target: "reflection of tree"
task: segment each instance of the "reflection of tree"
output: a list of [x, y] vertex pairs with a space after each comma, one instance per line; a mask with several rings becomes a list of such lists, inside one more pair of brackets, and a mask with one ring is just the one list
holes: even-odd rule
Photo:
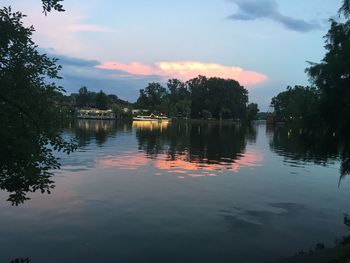
[[17, 258], [19, 259], [15, 259], [10, 262], [12, 263], [30, 263], [31, 262], [29, 258]]
[[91, 139], [95, 139], [96, 143], [101, 146], [106, 142], [107, 138], [114, 135], [119, 131], [128, 127], [129, 131], [131, 128], [128, 126], [122, 125], [118, 125], [117, 121], [105, 120], [77, 120], [74, 126], [74, 130], [75, 136], [78, 142], [79, 146], [85, 146], [91, 143]]
[[[35, 192], [39, 190], [43, 193], [45, 192], [50, 193], [54, 186], [52, 178], [52, 169], [58, 169], [60, 165], [54, 153], [55, 147], [43, 147], [43, 141], [40, 133], [35, 130], [28, 131], [20, 126], [13, 125], [10, 129], [11, 133], [4, 136], [4, 132], [0, 133], [3, 135], [0, 139], [1, 145], [7, 145], [7, 147], [0, 147], [0, 154], [1, 155], [0, 162], [0, 189], [10, 192], [8, 200], [14, 205], [18, 205], [29, 199], [26, 194], [29, 192]], [[80, 146], [84, 146], [89, 144], [93, 138], [99, 146], [104, 144], [109, 136], [114, 136], [119, 130], [132, 129], [127, 125], [118, 125], [113, 121], [106, 121], [80, 120], [73, 125], [77, 141]], [[73, 150], [74, 146], [69, 143], [63, 142], [66, 150]], [[72, 133], [70, 136], [74, 136]]]
[[237, 159], [237, 155], [241, 154], [245, 149], [246, 143], [244, 139], [245, 134], [244, 130], [240, 127], [236, 126], [220, 125], [194, 125], [190, 133], [190, 140], [189, 155], [190, 161], [203, 162], [213, 163], [223, 161], [231, 162], [236, 159]]
[[350, 173], [350, 145], [347, 136], [343, 136], [331, 133], [325, 130], [321, 130], [307, 131], [286, 126], [279, 127], [276, 127], [270, 142], [270, 146], [272, 150], [281, 155], [293, 160], [298, 160], [306, 162], [313, 162], [317, 164], [325, 165], [330, 161], [341, 160], [341, 167], [340, 172], [342, 178]]
[[[159, 154], [167, 154], [170, 160], [175, 160], [180, 156], [185, 156], [186, 161], [200, 163], [215, 163], [224, 162], [231, 163], [241, 155], [245, 150], [246, 144], [247, 128], [239, 125], [228, 125], [212, 124], [208, 123], [204, 124], [173, 123], [166, 129], [137, 129], [136, 135], [139, 143], [139, 148], [144, 151], [149, 155], [154, 157]], [[254, 139], [255, 133], [250, 133], [250, 139]]]

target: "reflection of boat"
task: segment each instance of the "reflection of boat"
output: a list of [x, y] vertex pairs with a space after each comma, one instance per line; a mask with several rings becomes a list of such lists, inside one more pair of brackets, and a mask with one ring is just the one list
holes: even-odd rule
[[152, 114], [148, 116], [146, 116], [140, 115], [136, 117], [133, 118], [134, 121], [139, 121], [156, 122], [169, 122], [171, 119], [163, 115], [159, 116]]
[[143, 121], [134, 120], [133, 123], [133, 127], [139, 129], [144, 130], [158, 130], [162, 131], [162, 130], [167, 128], [169, 124], [169, 121], [158, 121], [151, 120], [153, 121], [141, 120]]

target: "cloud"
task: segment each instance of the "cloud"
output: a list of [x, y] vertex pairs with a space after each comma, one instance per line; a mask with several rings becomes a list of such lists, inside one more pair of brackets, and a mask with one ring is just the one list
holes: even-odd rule
[[228, 17], [228, 18], [233, 20], [250, 21], [261, 19], [269, 19], [278, 23], [282, 25], [286, 28], [294, 31], [301, 32], [311, 32], [309, 31], [320, 29], [321, 27], [318, 23], [314, 22], [310, 22], [303, 20], [284, 15], [278, 10], [278, 4], [273, 0], [230, 0], [237, 5], [239, 9], [238, 12]]
[[177, 62], [159, 62], [152, 65], [147, 65], [134, 62], [135, 63], [126, 64], [115, 62], [109, 62], [98, 65], [96, 68], [108, 70], [120, 70], [134, 75], [149, 76], [159, 76], [165, 78], [177, 78], [183, 80], [188, 80], [196, 77], [199, 75], [203, 75], [209, 77], [219, 77], [223, 78], [234, 79], [245, 85], [251, 85], [260, 83], [266, 81], [268, 77], [260, 73], [252, 71], [247, 71], [239, 67], [233, 66], [227, 66], [219, 64], [209, 63], [205, 63], [194, 61], [181, 61]]
[[205, 75], [209, 77], [215, 76], [225, 78], [232, 78], [237, 80], [244, 85], [259, 84], [268, 79], [264, 74], [251, 71], [246, 71], [238, 67], [225, 66], [218, 64], [212, 64], [197, 62], [161, 62], [150, 65], [139, 63], [133, 63], [127, 64], [111, 62], [109, 63], [102, 63], [97, 60], [89, 60], [60, 54], [54, 49], [51, 48], [47, 49], [40, 49], [40, 53], [46, 53], [51, 57], [58, 58], [58, 64], [64, 66], [59, 75], [63, 77], [57, 84], [61, 85], [68, 93], [77, 92], [81, 86], [87, 86], [89, 90], [96, 91], [104, 90], [106, 93], [119, 95], [118, 97], [132, 101], [136, 101], [140, 89], [146, 87], [149, 82], [163, 82], [169, 78], [178, 78], [184, 80], [196, 77], [199, 75]]
[[[114, 34], [115, 30], [105, 25], [92, 22], [92, 16], [86, 14], [82, 8], [71, 7], [65, 12], [53, 12], [46, 16], [42, 13], [42, 7], [36, 5], [41, 1], [35, 1], [32, 6], [28, 4], [25, 9], [23, 5], [24, 12], [27, 16], [24, 21], [26, 26], [33, 25], [36, 31], [34, 32], [33, 37], [35, 43], [42, 47], [55, 47], [55, 50], [61, 53], [71, 55], [80, 56], [88, 50], [96, 50], [94, 40], [105, 36]], [[88, 33], [94, 33], [94, 39], [90, 40], [92, 35]]]
[[140, 89], [145, 87], [149, 82], [156, 81], [162, 81], [156, 76], [148, 76], [134, 75], [121, 70], [109, 71], [103, 69], [95, 68], [102, 63], [97, 60], [90, 60], [64, 55], [57, 53], [55, 49], [50, 48], [48, 49], [38, 49], [42, 53], [46, 53], [51, 57], [57, 58], [58, 60], [57, 64], [62, 65], [62, 69], [59, 74], [63, 78], [57, 81], [57, 84], [63, 87], [69, 93], [77, 92], [80, 87], [87, 86], [89, 90], [95, 91], [97, 92], [101, 90], [110, 94], [115, 94], [119, 97], [131, 101], [136, 101]]
[[63, 55], [59, 54], [53, 54], [54, 50], [44, 49], [40, 49], [44, 51], [44, 53], [49, 53], [50, 57], [53, 57], [58, 59], [58, 64], [65, 66], [69, 66], [86, 67], [93, 67], [100, 64], [100, 62], [96, 60], [89, 60], [73, 57]]

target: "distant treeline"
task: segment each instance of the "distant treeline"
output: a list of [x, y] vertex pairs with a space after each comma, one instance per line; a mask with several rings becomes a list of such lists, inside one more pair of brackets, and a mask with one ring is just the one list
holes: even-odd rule
[[130, 110], [135, 109], [143, 110], [149, 112], [165, 114], [172, 117], [202, 119], [215, 119], [219, 120], [224, 119], [239, 120], [243, 121], [257, 119], [257, 115], [259, 111], [257, 103], [252, 103], [248, 104], [248, 91], [235, 80], [216, 78], [206, 78], [203, 75], [185, 82], [175, 79], [169, 79], [165, 88], [159, 83], [149, 83], [147, 87], [140, 90], [140, 94], [136, 103], [131, 103], [121, 99], [115, 95], [108, 95], [102, 91], [98, 92], [89, 91], [87, 87], [81, 87], [77, 93], [73, 93], [67, 97], [62, 94], [57, 94], [62, 105], [72, 113], [77, 109], [88, 108], [94, 108], [103, 110], [112, 109], [117, 114], [125, 114], [123, 108], [128, 108], [130, 115]]
[[256, 118], [258, 111], [258, 105], [254, 103], [248, 104], [248, 91], [235, 80], [218, 78], [208, 78], [204, 76], [199, 76], [186, 82], [175, 79], [169, 79], [165, 87], [158, 83], [150, 83], [145, 89], [141, 89], [139, 97], [135, 105], [136, 108], [151, 110], [149, 111], [164, 113], [170, 116], [187, 118], [202, 119], [216, 119], [251, 120]]
[[84, 86], [79, 89], [78, 93], [73, 93], [70, 95], [66, 96], [61, 93], [57, 93], [57, 101], [59, 101], [62, 106], [62, 108], [68, 111], [73, 114], [75, 113], [76, 109], [93, 108], [104, 110], [111, 109], [117, 114], [124, 113], [123, 108], [132, 108], [133, 104], [127, 101], [120, 99], [117, 95], [111, 94], [108, 95], [102, 91], [98, 92], [89, 91], [87, 87]]

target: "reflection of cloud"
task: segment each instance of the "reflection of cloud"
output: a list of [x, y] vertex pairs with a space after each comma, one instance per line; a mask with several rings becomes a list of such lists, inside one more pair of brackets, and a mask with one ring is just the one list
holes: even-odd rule
[[159, 62], [152, 65], [147, 65], [135, 62], [133, 63], [126, 64], [115, 62], [109, 62], [96, 66], [97, 68], [109, 70], [119, 70], [124, 71], [130, 74], [149, 76], [153, 75], [168, 78], [177, 78], [183, 80], [188, 80], [196, 77], [199, 75], [210, 77], [218, 77], [230, 79], [234, 79], [245, 85], [261, 83], [267, 80], [267, 76], [257, 72], [252, 71], [248, 71], [236, 66], [228, 66], [212, 63], [204, 63], [196, 61], [179, 61], [177, 62]]
[[187, 155], [176, 156], [176, 160], [169, 160], [166, 154], [159, 154], [156, 159], [147, 158], [143, 153], [129, 153], [125, 155], [112, 156], [108, 156], [103, 159], [98, 161], [98, 165], [105, 167], [113, 167], [122, 170], [139, 170], [146, 166], [154, 167], [159, 170], [155, 175], [160, 176], [166, 173], [176, 174], [179, 179], [184, 179], [187, 177], [214, 177], [225, 171], [237, 172], [241, 169], [259, 166], [263, 158], [261, 154], [257, 152], [249, 151], [244, 154], [236, 160], [229, 160], [227, 159], [213, 163], [207, 163], [208, 160], [196, 161], [187, 161]]
[[237, 13], [230, 16], [229, 19], [236, 20], [247, 21], [251, 21], [259, 19], [269, 19], [283, 25], [288, 29], [295, 31], [302, 32], [307, 32], [321, 28], [318, 23], [308, 22], [304, 20], [284, 15], [278, 11], [278, 4], [273, 0], [231, 0], [238, 5], [239, 10]]
[[[187, 161], [186, 156], [178, 156], [176, 160], [167, 160], [164, 158], [157, 159], [154, 166], [161, 170], [166, 170], [164, 171], [180, 174], [187, 174], [187, 176], [193, 177], [212, 176], [216, 176], [216, 173], [222, 172], [227, 170], [233, 172], [238, 172], [241, 168], [248, 167], [255, 167], [259, 165], [263, 158], [261, 154], [256, 152], [247, 152], [240, 157], [236, 160], [230, 160], [226, 159], [222, 161], [211, 163], [196, 161]], [[200, 171], [203, 173], [189, 173], [187, 172]]]
[[117, 168], [121, 170], [136, 170], [140, 167], [144, 166], [148, 164], [148, 161], [146, 157], [142, 154], [136, 154], [130, 153], [130, 154], [118, 156], [107, 156], [97, 162], [98, 165], [104, 167], [113, 167]]

